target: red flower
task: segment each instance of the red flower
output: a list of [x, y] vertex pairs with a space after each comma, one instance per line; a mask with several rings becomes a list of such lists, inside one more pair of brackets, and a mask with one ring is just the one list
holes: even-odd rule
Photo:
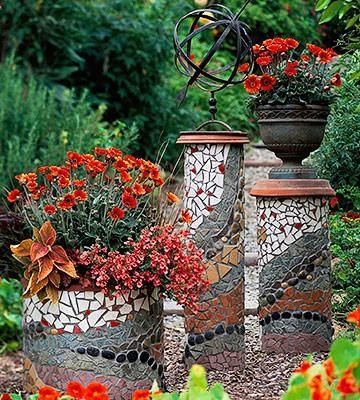
[[294, 49], [298, 47], [299, 46], [299, 42], [296, 40], [292, 38], [288, 38], [284, 40], [286, 41], [285, 42], [289, 50], [290, 49]]
[[76, 203], [75, 198], [73, 194], [68, 193], [63, 197], [61, 201], [57, 204], [59, 209], [66, 211], [71, 209]]
[[67, 152], [67, 157], [70, 162], [70, 163], [73, 168], [77, 168], [82, 165], [83, 165], [84, 161], [84, 159], [82, 155], [78, 153], [72, 151], [68, 151], [70, 152]]
[[137, 201], [135, 197], [128, 191], [124, 191], [124, 192], [122, 195], [122, 202], [124, 206], [128, 208], [133, 209], [137, 206]]
[[81, 187], [85, 186], [86, 183], [85, 180], [74, 180], [73, 183], [74, 186], [77, 187]]
[[260, 78], [261, 90], [265, 91], [269, 91], [273, 89], [273, 88], [276, 83], [276, 77], [274, 77], [268, 74], [265, 74]]
[[11, 396], [9, 394], [5, 393], [6, 394], [3, 394], [0, 396], [0, 400], [11, 400]]
[[150, 400], [150, 394], [151, 394], [149, 390], [136, 390], [133, 394], [132, 400]]
[[272, 60], [272, 57], [270, 56], [261, 56], [256, 59], [256, 63], [261, 66], [266, 66], [270, 64]]
[[355, 378], [353, 374], [352, 369], [349, 369], [344, 372], [344, 374], [340, 379], [337, 385], [336, 389], [341, 393], [345, 395], [349, 394], [353, 394], [360, 393], [360, 388], [357, 384]]
[[353, 323], [359, 328], [360, 328], [360, 306], [358, 306], [357, 309], [356, 309], [348, 314], [347, 319], [348, 322]]
[[254, 54], [256, 55], [260, 53], [260, 52], [264, 50], [264, 47], [258, 44], [255, 44], [252, 48]]
[[320, 374], [316, 375], [310, 379], [309, 383], [309, 387], [311, 391], [311, 399], [314, 400], [331, 400], [331, 391], [323, 386], [322, 377]]
[[168, 202], [172, 203], [176, 203], [180, 202], [180, 201], [179, 197], [175, 195], [175, 194], [171, 192], [167, 192], [167, 198]]
[[181, 210], [181, 221], [188, 224], [191, 224], [192, 220], [192, 218], [190, 214], [189, 210]]
[[51, 387], [46, 386], [41, 388], [40, 387], [38, 400], [56, 400], [60, 397], [60, 393], [53, 388]]
[[17, 189], [13, 189], [15, 190], [10, 191], [7, 196], [7, 200], [11, 203], [13, 203], [17, 201], [21, 196], [21, 192]]
[[294, 373], [304, 374], [311, 368], [312, 364], [309, 360], [304, 360], [297, 369], [294, 370]]
[[304, 63], [308, 63], [310, 61], [310, 57], [306, 54], [302, 54], [300, 58], [301, 58], [301, 59]]
[[335, 373], [335, 366], [332, 359], [330, 358], [323, 362], [323, 366], [329, 383], [331, 384], [332, 381], [336, 378]]
[[119, 220], [124, 218], [125, 214], [125, 212], [124, 210], [119, 208], [120, 207], [113, 207], [110, 211], [109, 209], [108, 215], [111, 219], [115, 220]]
[[250, 64], [249, 63], [246, 63], [242, 64], [239, 66], [237, 71], [241, 73], [245, 73], [249, 70], [250, 66]]
[[251, 94], [255, 94], [259, 93], [261, 86], [259, 77], [256, 75], [252, 74], [245, 80], [244, 85], [246, 91]]
[[337, 207], [339, 204], [338, 198], [335, 196], [331, 198], [329, 202], [330, 207], [333, 208]]
[[108, 400], [109, 398], [107, 392], [107, 388], [103, 385], [99, 383], [95, 382], [91, 382], [85, 389], [84, 399], [87, 400]]
[[290, 62], [290, 60], [287, 64], [286, 69], [285, 67], [284, 72], [287, 76], [292, 77], [296, 75], [297, 73], [297, 68], [299, 64], [299, 62], [297, 61]]
[[318, 56], [318, 55], [323, 49], [321, 47], [311, 44], [307, 44], [307, 48], [311, 54], [315, 55], [313, 56]]
[[333, 58], [333, 57], [332, 53], [328, 50], [322, 50], [318, 53], [317, 57], [318, 61], [323, 64], [328, 64]]
[[85, 391], [85, 388], [78, 382], [69, 382], [69, 384], [67, 386], [66, 394], [72, 397], [77, 400], [79, 400], [83, 399]]
[[342, 84], [341, 77], [339, 73], [336, 73], [331, 79], [332, 86], [333, 85], [338, 87], [342, 86]]
[[134, 183], [134, 184], [132, 188], [134, 194], [138, 196], [139, 196], [143, 195], [147, 193], [144, 187], [138, 183]]
[[44, 206], [44, 212], [49, 215], [54, 215], [57, 211], [56, 207], [52, 205], [48, 205], [50, 204]]
[[127, 183], [132, 181], [132, 178], [130, 174], [125, 170], [121, 170], [120, 172], [121, 180], [123, 183]]
[[73, 195], [76, 200], [81, 201], [86, 201], [88, 197], [86, 192], [84, 190], [78, 189], [76, 190], [74, 190]]

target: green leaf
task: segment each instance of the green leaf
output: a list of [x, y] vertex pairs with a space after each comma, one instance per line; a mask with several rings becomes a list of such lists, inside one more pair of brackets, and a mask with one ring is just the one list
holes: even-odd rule
[[320, 19], [319, 23], [321, 24], [327, 22], [331, 20], [337, 15], [343, 4], [342, 5], [342, 1], [338, 0], [330, 4], [328, 8], [325, 10]]
[[352, 5], [350, 4], [346, 4], [348, 5], [342, 5], [344, 6], [340, 9], [339, 14], [339, 18], [342, 19], [345, 14], [352, 8]]
[[358, 347], [349, 340], [344, 338], [339, 338], [341, 339], [336, 340], [331, 347], [330, 354], [331, 358], [332, 358], [335, 365], [340, 371], [345, 371], [349, 366], [351, 364], [356, 361], [360, 362], [360, 351]]
[[294, 386], [289, 389], [282, 397], [281, 399], [284, 400], [311, 400], [311, 393], [309, 387], [306, 385], [303, 385], [299, 386]]
[[359, 15], [354, 15], [348, 22], [345, 28], [345, 29], [349, 29], [350, 28], [356, 23], [359, 18]]
[[14, 400], [22, 400], [22, 396], [19, 394], [10, 394], [11, 399]]
[[315, 12], [316, 11], [320, 11], [325, 9], [330, 4], [331, 0], [318, 0], [316, 4]]

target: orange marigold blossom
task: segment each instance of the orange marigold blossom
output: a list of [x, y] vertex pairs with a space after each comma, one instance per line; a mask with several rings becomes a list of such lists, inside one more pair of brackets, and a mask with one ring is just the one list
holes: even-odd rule
[[248, 77], [244, 82], [244, 86], [246, 91], [251, 94], [255, 94], [259, 93], [261, 86], [260, 79], [257, 75], [253, 74], [252, 74], [248, 76]]
[[331, 392], [328, 388], [323, 385], [322, 375], [318, 374], [317, 374], [310, 379], [308, 383], [309, 387], [311, 391], [311, 400], [331, 400]]
[[135, 390], [134, 394], [133, 392], [132, 400], [150, 400], [151, 392], [148, 390]]
[[108, 215], [111, 219], [115, 220], [119, 220], [124, 218], [125, 214], [125, 212], [124, 210], [119, 208], [120, 207], [113, 207], [112, 209], [108, 211]]
[[77, 400], [82, 400], [84, 396], [85, 392], [85, 388], [78, 382], [69, 382], [67, 386], [66, 393], [66, 395], [68, 395], [72, 397]]
[[38, 400], [57, 400], [60, 396], [61, 395], [60, 392], [51, 387], [45, 386], [39, 389], [39, 393]]
[[107, 389], [103, 384], [96, 382], [92, 382], [85, 388], [84, 399], [87, 400], [108, 400], [109, 398], [107, 391]]
[[357, 384], [351, 368], [348, 368], [344, 373], [342, 377], [340, 378], [336, 387], [337, 390], [344, 395], [360, 393], [360, 386], [358, 385]]
[[272, 76], [268, 74], [264, 74], [264, 75], [260, 77], [261, 90], [265, 91], [269, 91], [272, 90], [275, 85], [277, 80], [276, 77]]
[[167, 192], [167, 200], [171, 203], [176, 203], [180, 202], [180, 198], [178, 196], [171, 192]]
[[318, 56], [319, 52], [323, 50], [322, 48], [313, 44], [307, 44], [307, 48], [311, 54], [312, 54], [316, 56]]
[[123, 183], [127, 183], [132, 181], [132, 177], [127, 171], [123, 170], [121, 170], [120, 173], [121, 180]]
[[73, 194], [71, 193], [67, 193], [69, 194], [64, 195], [62, 199], [58, 202], [57, 206], [60, 210], [67, 211], [73, 208], [76, 204], [76, 200]]
[[180, 220], [185, 223], [190, 224], [191, 224], [192, 220], [192, 218], [189, 210], [181, 210], [181, 215]]
[[359, 328], [360, 328], [360, 304], [356, 309], [349, 313], [347, 317], [347, 321], [354, 324]]
[[137, 201], [136, 199], [129, 190], [125, 190], [122, 195], [121, 197], [122, 203], [126, 208], [133, 209], [137, 206]]
[[87, 192], [81, 189], [75, 189], [73, 193], [74, 198], [79, 201], [86, 201], [88, 197]]
[[144, 187], [140, 184], [136, 182], [135, 182], [132, 188], [134, 194], [138, 196], [145, 195], [147, 193]]
[[326, 50], [322, 50], [318, 53], [317, 58], [317, 59], [320, 63], [325, 64], [327, 64], [332, 61], [333, 57], [332, 53], [330, 51]]
[[336, 378], [335, 371], [335, 366], [332, 359], [330, 358], [329, 358], [323, 362], [323, 366], [329, 383], [330, 383]]
[[250, 65], [249, 63], [244, 63], [239, 66], [237, 71], [241, 73], [245, 73], [245, 72], [249, 71]]
[[49, 215], [53, 215], [56, 214], [57, 210], [55, 206], [54, 205], [50, 205], [48, 204], [44, 206], [44, 212]]
[[256, 59], [256, 63], [261, 66], [268, 66], [271, 62], [272, 61], [272, 57], [270, 56], [261, 56]]
[[8, 193], [7, 198], [8, 202], [13, 203], [17, 201], [17, 200], [21, 198], [21, 194], [20, 190], [16, 189], [14, 189]]

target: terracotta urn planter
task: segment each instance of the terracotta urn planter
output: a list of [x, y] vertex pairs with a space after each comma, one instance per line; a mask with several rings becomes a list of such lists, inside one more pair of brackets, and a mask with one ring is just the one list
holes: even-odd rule
[[302, 165], [302, 161], [309, 156], [309, 154], [318, 148], [323, 140], [329, 109], [327, 106], [314, 105], [290, 105], [263, 106], [259, 106], [256, 111], [258, 118], [258, 122], [262, 139], [266, 147], [275, 153], [277, 157], [283, 161], [283, 165], [279, 168], [273, 168], [270, 172], [269, 179], [311, 179], [316, 178], [315, 170]]
[[40, 302], [37, 296], [24, 300], [24, 317], [23, 321], [25, 365], [25, 390], [32, 392], [44, 385], [49, 385], [61, 390], [66, 388], [68, 381], [80, 381], [83, 385], [95, 380], [107, 385], [111, 399], [131, 399], [132, 392], [136, 389], [148, 389], [156, 378], [160, 386], [163, 376], [163, 304], [156, 291], [132, 291], [120, 297], [105, 296], [101, 291], [83, 291], [78, 286], [59, 292], [59, 301], [56, 305], [49, 302]]

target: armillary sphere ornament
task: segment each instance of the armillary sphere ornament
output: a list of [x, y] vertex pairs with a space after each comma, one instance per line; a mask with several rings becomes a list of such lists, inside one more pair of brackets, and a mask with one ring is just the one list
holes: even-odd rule
[[[177, 97], [180, 103], [184, 100], [188, 87], [194, 84], [201, 89], [211, 93], [210, 106], [210, 111], [214, 116], [214, 109], [216, 102], [213, 94], [231, 85], [241, 84], [252, 71], [254, 63], [251, 40], [249, 34], [249, 28], [244, 22], [240, 21], [240, 16], [251, 0], [247, 0], [235, 15], [226, 7], [220, 4], [215, 4], [207, 8], [198, 9], [190, 12], [179, 19], [174, 29], [175, 66], [181, 74], [189, 78], [186, 86]], [[193, 53], [194, 41], [206, 31], [216, 32], [218, 36], [200, 61], [196, 60]], [[225, 65], [220, 65], [215, 56], [219, 51], [230, 47], [236, 48], [232, 52], [234, 60]], [[246, 62], [248, 69], [239, 71], [239, 66]], [[181, 36], [185, 29], [186, 33]]]

